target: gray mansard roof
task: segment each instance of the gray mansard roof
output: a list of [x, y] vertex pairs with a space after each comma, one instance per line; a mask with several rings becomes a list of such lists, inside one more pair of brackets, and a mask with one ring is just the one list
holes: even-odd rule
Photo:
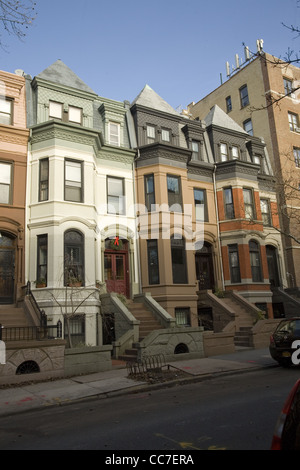
[[146, 85], [140, 93], [131, 104], [132, 107], [135, 103], [136, 104], [160, 111], [166, 113], [172, 114], [180, 117], [179, 113], [154, 91], [149, 85]]
[[57, 83], [61, 85], [70, 87], [89, 93], [96, 93], [87, 85], [67, 66], [59, 59], [39, 74], [37, 77], [51, 82]]
[[204, 120], [206, 124], [206, 126], [212, 125], [216, 125], [227, 129], [236, 131], [244, 134], [249, 135], [244, 129], [240, 126], [231, 118], [217, 105], [216, 105], [211, 108], [211, 109], [207, 116], [206, 116]]

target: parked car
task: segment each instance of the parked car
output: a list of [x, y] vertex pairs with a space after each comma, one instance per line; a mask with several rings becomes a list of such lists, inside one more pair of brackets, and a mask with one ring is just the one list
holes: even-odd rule
[[300, 316], [295, 318], [285, 319], [280, 322], [272, 335], [271, 334], [270, 341], [269, 350], [271, 355], [273, 359], [283, 366], [289, 366], [293, 364], [292, 358], [293, 354], [298, 349], [292, 346], [295, 340], [300, 340]]
[[300, 450], [300, 378], [293, 387], [285, 403], [276, 424], [271, 445], [271, 450]]

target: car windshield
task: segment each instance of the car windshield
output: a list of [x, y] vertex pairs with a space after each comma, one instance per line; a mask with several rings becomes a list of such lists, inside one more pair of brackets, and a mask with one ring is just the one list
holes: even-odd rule
[[290, 320], [284, 321], [278, 325], [278, 327], [276, 331], [276, 333], [282, 332], [283, 333], [296, 334], [300, 335], [300, 319], [298, 320]]

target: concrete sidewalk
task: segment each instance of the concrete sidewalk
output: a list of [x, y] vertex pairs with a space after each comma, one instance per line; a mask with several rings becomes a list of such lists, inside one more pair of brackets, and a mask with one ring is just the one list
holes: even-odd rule
[[[150, 386], [147, 382], [132, 380], [127, 377], [128, 372], [126, 367], [115, 368], [111, 370], [88, 375], [32, 384], [15, 386], [5, 389], [0, 389], [0, 416], [13, 414], [36, 409], [42, 409], [50, 406], [67, 404], [77, 400], [92, 398], [105, 398], [127, 393], [131, 393], [170, 386], [170, 382], [158, 383]], [[183, 382], [204, 380], [208, 378], [224, 374], [240, 373], [257, 369], [277, 366], [276, 362], [271, 358], [268, 348], [257, 350], [253, 349], [240, 351], [230, 354], [205, 358], [186, 360], [180, 360], [168, 363], [173, 367], [185, 372], [189, 375]], [[177, 379], [179, 383], [184, 379]]]

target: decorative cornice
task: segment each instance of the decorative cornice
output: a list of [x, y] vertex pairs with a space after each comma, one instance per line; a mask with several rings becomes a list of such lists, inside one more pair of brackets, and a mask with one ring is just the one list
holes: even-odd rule
[[19, 145], [23, 145], [27, 146], [28, 141], [29, 137], [29, 130], [24, 128], [24, 129], [11, 126], [0, 125], [0, 138], [1, 142], [5, 142]]
[[99, 151], [104, 144], [102, 133], [100, 131], [96, 131], [92, 129], [81, 127], [71, 124], [53, 120], [32, 126], [32, 134], [31, 143], [34, 144], [53, 139], [58, 139], [90, 146], [94, 147], [95, 151]]
[[190, 150], [156, 142], [157, 143], [150, 144], [139, 148], [140, 156], [139, 160], [145, 160], [162, 158], [175, 161], [173, 162], [179, 162], [187, 164], [191, 156], [191, 150]]

